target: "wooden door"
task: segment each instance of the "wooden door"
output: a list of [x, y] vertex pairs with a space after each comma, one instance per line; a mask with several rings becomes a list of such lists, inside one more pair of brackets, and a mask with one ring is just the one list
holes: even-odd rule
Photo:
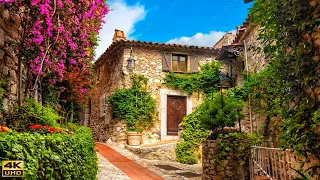
[[168, 96], [167, 99], [167, 135], [172, 135], [177, 136], [178, 134], [178, 126], [182, 121], [183, 118], [186, 114], [186, 97], [176, 96]]

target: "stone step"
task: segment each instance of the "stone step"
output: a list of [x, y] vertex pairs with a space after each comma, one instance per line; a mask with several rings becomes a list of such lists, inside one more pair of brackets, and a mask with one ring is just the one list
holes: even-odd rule
[[125, 147], [130, 151], [142, 158], [153, 160], [168, 160], [175, 161], [176, 159], [175, 151], [178, 140], [169, 140], [167, 141], [160, 141], [155, 143], [149, 144], [145, 144], [138, 146], [132, 146], [126, 145]]

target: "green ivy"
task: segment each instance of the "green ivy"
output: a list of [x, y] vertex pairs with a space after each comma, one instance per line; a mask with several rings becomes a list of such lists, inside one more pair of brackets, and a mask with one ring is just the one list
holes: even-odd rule
[[268, 70], [264, 72], [266, 76], [259, 79], [268, 80], [265, 82], [261, 81], [256, 83], [253, 87], [255, 97], [259, 96], [261, 100], [259, 103], [263, 106], [257, 107], [263, 112], [270, 116], [277, 114], [281, 115], [280, 141], [283, 148], [294, 150], [298, 155], [303, 156], [307, 159], [310, 154], [314, 155], [317, 159], [320, 159], [320, 138], [315, 127], [319, 127], [319, 123], [316, 118], [320, 107], [319, 92], [318, 90], [319, 86], [320, 73], [319, 68], [320, 52], [319, 48], [320, 44], [318, 40], [320, 33], [318, 29], [320, 22], [318, 18], [319, 14], [319, 1], [306, 0], [271, 0], [267, 1], [261, 0], [257, 0], [250, 12], [251, 21], [260, 27], [258, 40], [267, 42], [264, 52], [271, 55], [270, 63], [272, 67], [272, 71]]
[[135, 75], [131, 77], [133, 83], [132, 88], [116, 90], [113, 95], [108, 98], [108, 100], [112, 106], [112, 111], [113, 117], [126, 122], [127, 130], [130, 131], [135, 131], [142, 132], [144, 128], [148, 128], [152, 126], [154, 122], [153, 117], [155, 110], [155, 105], [156, 107], [155, 101], [147, 91], [146, 88], [142, 86], [147, 84], [148, 80], [143, 76], [139, 75]]
[[66, 135], [57, 133], [48, 135], [33, 134], [27, 133], [19, 133], [15, 132], [9, 133], [0, 133], [0, 160], [24, 160], [24, 177], [21, 179], [32, 180], [41, 179], [45, 180], [62, 179], [66, 180], [77, 179], [81, 180], [96, 179], [98, 169], [96, 152], [94, 148], [95, 146], [90, 128], [85, 127], [76, 127], [73, 135]]
[[179, 74], [171, 72], [167, 73], [166, 77], [164, 79], [165, 82], [168, 86], [186, 91], [187, 93], [192, 94], [193, 92], [197, 92], [202, 91], [206, 94], [216, 91], [216, 85], [219, 81], [219, 77], [221, 64], [217, 61], [213, 61], [202, 66], [200, 72], [195, 74]]

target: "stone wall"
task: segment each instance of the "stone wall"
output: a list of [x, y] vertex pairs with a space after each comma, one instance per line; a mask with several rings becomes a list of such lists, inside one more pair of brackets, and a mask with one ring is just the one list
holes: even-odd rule
[[[247, 65], [244, 69], [250, 73], [258, 73], [262, 71], [268, 63], [269, 57], [263, 52], [264, 44], [261, 40], [257, 40], [259, 33], [259, 27], [256, 26], [248, 27], [242, 38], [241, 43], [245, 40], [247, 48], [247, 61], [241, 57], [237, 57], [235, 61], [236, 63], [240, 63], [242, 60]], [[241, 129], [246, 132], [251, 132], [251, 125], [252, 127], [252, 131], [255, 132], [262, 132], [265, 123], [266, 117], [265, 117], [258, 113], [252, 112], [252, 108], [250, 109], [248, 100], [246, 103], [243, 111], [245, 115], [245, 117], [241, 122]], [[238, 86], [242, 86], [243, 84], [243, 76], [238, 72], [237, 71], [238, 76], [237, 77], [237, 81], [236, 85]], [[261, 48], [261, 51], [255, 51], [255, 48], [259, 48], [257, 47]], [[252, 125], [250, 122], [250, 110], [251, 112], [251, 117]]]
[[21, 35], [20, 28], [20, 20], [18, 15], [10, 13], [7, 9], [5, 9], [3, 5], [0, 5], [0, 76], [7, 82], [7, 86], [3, 101], [3, 107], [5, 111], [9, 111], [13, 109], [13, 107], [17, 105], [19, 100], [19, 77], [21, 74], [21, 95], [20, 99], [23, 99], [25, 96], [26, 86], [25, 88], [26, 76], [26, 68], [21, 64], [21, 72], [20, 70], [18, 60], [12, 47], [12, 43], [17, 41], [21, 38], [20, 33]]
[[[247, 46], [247, 55], [248, 61], [247, 59], [248, 71], [251, 73], [257, 73], [262, 71], [268, 63], [269, 57], [263, 51], [265, 44], [264, 46], [265, 43], [260, 40], [257, 40], [257, 39], [259, 35], [259, 27], [257, 26], [252, 26], [254, 27], [250, 28], [247, 29], [248, 33], [245, 39]], [[256, 51], [255, 52], [255, 48], [261, 48], [262, 52]]]
[[89, 111], [89, 117], [84, 123], [89, 125], [92, 129], [94, 134], [95, 140], [100, 141], [105, 141], [109, 139], [113, 141], [121, 142], [125, 142], [125, 139], [122, 138], [125, 137], [125, 126], [122, 122], [112, 119], [111, 108], [109, 104], [107, 104], [105, 116], [101, 114], [101, 101], [104, 96], [105, 99], [109, 96], [117, 89], [124, 87], [123, 81], [124, 75], [122, 69], [122, 63], [123, 49], [119, 49], [114, 51], [112, 56], [109, 57], [103, 56], [99, 63], [101, 64], [96, 64], [95, 72], [96, 74], [93, 81], [94, 88], [88, 92], [89, 94], [91, 107]]
[[202, 179], [205, 180], [213, 179], [214, 180], [244, 180], [249, 178], [248, 167], [244, 166], [241, 166], [239, 162], [233, 158], [233, 156], [232, 152], [230, 152], [226, 159], [223, 160], [218, 162], [215, 162], [213, 158], [217, 156], [217, 144], [218, 142], [214, 140], [207, 140], [203, 142], [202, 147], [202, 164], [203, 170]]

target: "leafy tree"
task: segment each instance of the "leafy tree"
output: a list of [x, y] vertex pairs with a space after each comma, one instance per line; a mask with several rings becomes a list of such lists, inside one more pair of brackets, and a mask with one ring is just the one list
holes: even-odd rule
[[214, 132], [221, 131], [223, 131], [223, 128], [227, 126], [229, 127], [233, 127], [234, 126], [236, 121], [243, 118], [244, 116], [241, 112], [244, 106], [244, 102], [240, 100], [233, 96], [227, 96], [219, 93], [215, 93], [213, 97], [205, 100], [204, 104], [200, 107], [203, 108], [202, 115], [199, 117], [201, 122], [206, 129], [211, 130]]

